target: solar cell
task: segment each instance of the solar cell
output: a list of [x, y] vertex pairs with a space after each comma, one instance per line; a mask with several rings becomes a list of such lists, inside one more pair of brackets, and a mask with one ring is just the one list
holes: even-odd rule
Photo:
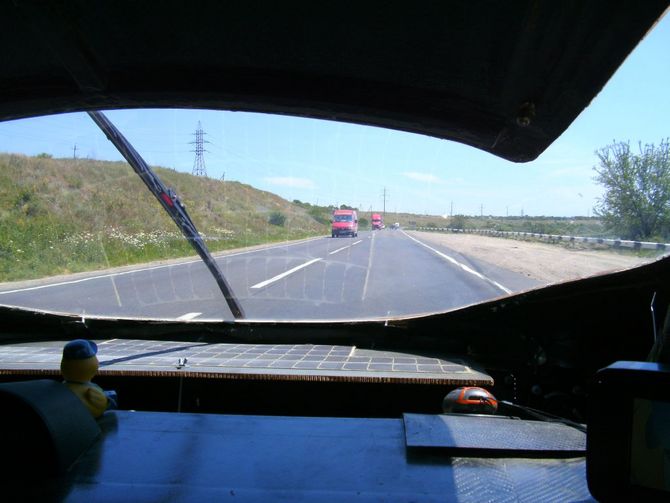
[[[377, 380], [442, 384], [493, 385], [493, 380], [487, 375], [472, 369], [462, 362], [390, 352], [362, 349], [350, 346], [314, 345], [277, 345], [220, 343], [219, 344], [167, 341], [116, 340], [98, 341], [100, 366], [100, 375], [139, 375], [143, 373], [160, 371], [162, 375], [182, 375], [233, 378], [237, 373], [244, 377], [296, 380], [314, 377], [336, 380], [373, 382]], [[33, 371], [45, 374], [58, 374], [63, 342], [43, 342], [0, 347], [0, 373]], [[178, 365], [179, 359], [186, 359], [186, 365]]]

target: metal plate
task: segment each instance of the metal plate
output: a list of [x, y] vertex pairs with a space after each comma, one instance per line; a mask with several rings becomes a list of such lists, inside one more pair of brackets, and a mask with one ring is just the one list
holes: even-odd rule
[[405, 436], [407, 448], [431, 448], [445, 449], [450, 455], [469, 456], [540, 457], [569, 457], [584, 456], [586, 449], [586, 433], [561, 423], [521, 420], [507, 417], [460, 414], [427, 415], [421, 414], [404, 414]]

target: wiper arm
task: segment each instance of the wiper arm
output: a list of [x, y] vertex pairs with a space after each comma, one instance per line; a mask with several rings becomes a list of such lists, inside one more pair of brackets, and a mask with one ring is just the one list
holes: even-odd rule
[[173, 190], [168, 189], [129, 142], [109, 120], [103, 113], [97, 111], [87, 112], [93, 120], [101, 129], [127, 161], [167, 212], [172, 218], [206, 265], [214, 277], [233, 315], [237, 319], [244, 318], [244, 312], [234, 296], [230, 287], [214, 259], [210, 253], [183, 205]]
[[555, 422], [565, 424], [585, 433], [586, 433], [586, 426], [571, 420], [529, 407], [513, 403], [508, 401], [500, 400], [498, 403], [510, 409], [523, 412], [538, 420], [549, 422]]

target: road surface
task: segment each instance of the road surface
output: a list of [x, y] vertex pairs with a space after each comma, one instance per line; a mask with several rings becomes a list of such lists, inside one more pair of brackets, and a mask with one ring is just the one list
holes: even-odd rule
[[[538, 286], [538, 281], [424, 240], [417, 234], [400, 230], [360, 232], [357, 238], [334, 238], [326, 237], [217, 256], [217, 261], [249, 319], [303, 320], [326, 319], [381, 319], [443, 311], [488, 300]], [[233, 319], [215, 282], [202, 262], [195, 259], [179, 263], [141, 266], [127, 270], [48, 280], [38, 285], [15, 287], [6, 284], [0, 294], [0, 304], [92, 316], [133, 317], [190, 320], [210, 320]]]

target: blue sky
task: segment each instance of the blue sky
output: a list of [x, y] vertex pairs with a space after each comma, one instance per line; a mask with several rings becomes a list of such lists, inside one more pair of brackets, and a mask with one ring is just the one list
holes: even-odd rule
[[[591, 215], [602, 190], [593, 180], [594, 151], [617, 140], [657, 144], [670, 135], [670, 16], [665, 16], [622, 65], [609, 83], [563, 135], [533, 163], [514, 164], [458, 143], [394, 131], [327, 121], [237, 112], [150, 110], [131, 110], [107, 112], [111, 119], [149, 163], [191, 173], [194, 161], [193, 134], [200, 120], [205, 133], [205, 163], [209, 177], [243, 182], [288, 198], [322, 204], [347, 204], [381, 211], [386, 188], [386, 210], [441, 215], [453, 213], [496, 215], [547, 215], [562, 216]], [[122, 159], [86, 114], [66, 114], [57, 116], [0, 123], [0, 151], [34, 155], [45, 151], [56, 157], [72, 157], [75, 144], [77, 157], [111, 160]]]

